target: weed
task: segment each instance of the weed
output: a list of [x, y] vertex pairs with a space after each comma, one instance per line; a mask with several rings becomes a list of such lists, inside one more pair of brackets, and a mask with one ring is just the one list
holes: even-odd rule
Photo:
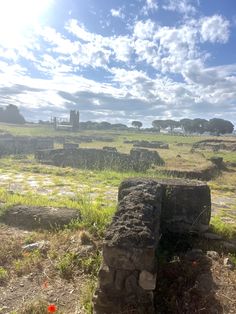
[[83, 257], [78, 259], [78, 265], [85, 273], [93, 276], [96, 277], [98, 273], [102, 261], [102, 257], [100, 252], [95, 252], [95, 253], [87, 257]]
[[8, 238], [3, 240], [0, 246], [0, 265], [5, 266], [9, 266], [14, 259], [17, 259], [21, 257], [22, 252], [22, 248], [20, 243], [13, 238]]
[[102, 258], [101, 257], [101, 253], [99, 252], [92, 253], [92, 254], [88, 252], [82, 252], [82, 254], [79, 253], [81, 252], [75, 253], [67, 252], [62, 256], [56, 264], [56, 268], [59, 272], [61, 277], [68, 280], [72, 278], [75, 272], [78, 271], [94, 276], [96, 276], [100, 267]]
[[93, 312], [92, 298], [93, 296], [96, 284], [96, 278], [90, 278], [84, 285], [82, 288], [80, 295], [80, 302], [82, 306], [83, 313], [88, 314], [92, 314]]
[[18, 276], [19, 276], [32, 272], [32, 269], [36, 268], [40, 270], [41, 270], [42, 266], [41, 261], [42, 263], [42, 258], [40, 252], [37, 250], [35, 250], [31, 252], [25, 252], [22, 259], [18, 259], [13, 261], [13, 265], [14, 269]]
[[236, 268], [236, 253], [232, 254], [229, 254], [230, 259]]
[[2, 284], [6, 282], [8, 277], [8, 273], [7, 270], [2, 267], [0, 267], [0, 284]]
[[80, 238], [82, 246], [83, 245], [89, 245], [94, 244], [94, 242], [91, 235], [90, 236], [89, 232], [85, 231], [82, 231], [81, 234]]
[[77, 199], [81, 219], [72, 221], [68, 226], [69, 229], [88, 229], [92, 233], [100, 237], [102, 237], [106, 228], [110, 221], [115, 211], [115, 206], [110, 206], [104, 207], [102, 203], [98, 201], [93, 201], [87, 197]]
[[73, 272], [75, 264], [76, 256], [77, 258], [76, 254], [72, 253], [65, 253], [56, 264], [56, 268], [59, 272], [61, 277], [66, 279], [68, 280], [72, 278], [73, 276]]

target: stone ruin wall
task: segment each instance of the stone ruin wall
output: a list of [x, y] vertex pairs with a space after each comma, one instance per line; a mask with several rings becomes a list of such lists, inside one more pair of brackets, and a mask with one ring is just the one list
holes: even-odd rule
[[208, 186], [204, 183], [179, 180], [161, 180], [129, 179], [122, 182], [119, 188], [117, 211], [110, 225], [107, 230], [103, 246], [103, 263], [98, 276], [98, 285], [93, 298], [94, 310], [94, 314], [106, 314], [131, 313], [134, 308], [134, 313], [147, 314], [155, 313], [155, 308], [154, 299], [156, 283], [157, 263], [157, 252], [160, 235], [169, 232], [182, 233], [203, 232], [207, 230], [209, 226], [211, 207], [210, 190]]
[[202, 140], [197, 142], [193, 144], [192, 149], [192, 151], [199, 150], [197, 149], [204, 150], [211, 150], [216, 152], [224, 150], [228, 151], [232, 151], [232, 152], [236, 151], [236, 142], [235, 140], [217, 139], [205, 139], [207, 140]]
[[54, 142], [52, 138], [44, 137], [36, 137], [20, 136], [16, 136], [8, 135], [6, 136], [1, 136], [0, 139], [0, 156], [2, 155], [19, 154], [24, 154], [33, 153], [40, 149], [52, 149], [54, 146]]
[[120, 153], [106, 147], [105, 149], [85, 148], [75, 148], [47, 150], [40, 150], [35, 153], [35, 158], [39, 161], [43, 163], [50, 164], [58, 166], [79, 168], [86, 169], [97, 169], [101, 170], [106, 169], [111, 169], [121, 171], [145, 171], [153, 165], [151, 164], [160, 165], [164, 164], [164, 162], [156, 151], [151, 151], [144, 149], [132, 149], [129, 154]]

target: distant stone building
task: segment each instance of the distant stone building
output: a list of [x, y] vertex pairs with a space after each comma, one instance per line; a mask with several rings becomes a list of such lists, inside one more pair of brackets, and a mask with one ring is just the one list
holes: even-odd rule
[[77, 130], [79, 129], [80, 115], [79, 111], [73, 110], [71, 110], [70, 113], [70, 123], [72, 126], [73, 130]]
[[54, 116], [53, 121], [54, 129], [57, 130], [75, 131], [79, 129], [80, 114], [78, 110], [71, 110], [69, 120], [62, 119], [55, 117]]

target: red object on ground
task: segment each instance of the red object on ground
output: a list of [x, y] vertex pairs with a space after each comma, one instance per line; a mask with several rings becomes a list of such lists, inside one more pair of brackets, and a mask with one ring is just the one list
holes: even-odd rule
[[53, 313], [57, 311], [57, 306], [53, 304], [50, 304], [48, 307], [48, 311], [49, 313]]

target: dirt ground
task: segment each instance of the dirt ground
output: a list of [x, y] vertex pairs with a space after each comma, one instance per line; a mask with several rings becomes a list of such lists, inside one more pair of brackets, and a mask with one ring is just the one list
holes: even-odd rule
[[[64, 279], [55, 267], [55, 255], [62, 256], [67, 252], [76, 252], [81, 249], [81, 231], [60, 232], [51, 234], [47, 232], [40, 233], [30, 232], [0, 224], [0, 236], [1, 242], [0, 257], [1, 265], [7, 268], [9, 276], [6, 281], [0, 283], [0, 314], [15, 313], [29, 313], [22, 310], [26, 305], [34, 300], [44, 300], [45, 304], [55, 304], [60, 313], [73, 314], [90, 313], [82, 308], [80, 302], [83, 287], [88, 279], [88, 275], [78, 268], [73, 270], [72, 276]], [[159, 261], [160, 265], [158, 277], [156, 302], [157, 306], [157, 313], [206, 313], [235, 313], [236, 305], [236, 274], [235, 265], [224, 265], [226, 258], [230, 255], [219, 248], [217, 241], [200, 240], [195, 242], [191, 248], [185, 246], [184, 242], [179, 243], [181, 250], [176, 246], [177, 251], [172, 253], [170, 257], [165, 256], [165, 262]], [[32, 253], [23, 251], [22, 247], [28, 242], [36, 241], [47, 241], [47, 247], [42, 250], [39, 260], [30, 259], [30, 263], [19, 269], [14, 260], [27, 260]], [[202, 249], [203, 254], [199, 254], [193, 249]], [[186, 255], [183, 251], [190, 252]], [[212, 250], [216, 253], [208, 253]], [[195, 253], [191, 253], [192, 248]]]
[[[57, 262], [65, 254], [69, 251], [74, 252], [80, 249], [77, 245], [80, 245], [80, 232], [72, 232], [55, 234], [51, 234], [47, 232], [41, 233], [30, 232], [0, 224], [0, 237], [1, 241], [0, 252], [0, 266], [4, 267], [8, 272], [8, 277], [4, 280], [0, 280], [0, 314], [17, 313], [21, 310], [29, 303], [36, 301], [45, 302], [45, 304], [55, 304], [61, 313], [74, 314], [84, 313], [79, 302], [81, 295], [81, 290], [88, 280], [88, 276], [78, 269], [73, 269], [73, 274], [67, 278], [63, 278], [55, 266], [55, 258], [52, 254], [58, 254]], [[37, 241], [47, 241], [47, 248], [43, 248], [39, 257], [33, 255], [33, 252], [28, 252], [21, 248], [28, 242], [34, 242]], [[18, 265], [16, 261], [24, 261]]]

